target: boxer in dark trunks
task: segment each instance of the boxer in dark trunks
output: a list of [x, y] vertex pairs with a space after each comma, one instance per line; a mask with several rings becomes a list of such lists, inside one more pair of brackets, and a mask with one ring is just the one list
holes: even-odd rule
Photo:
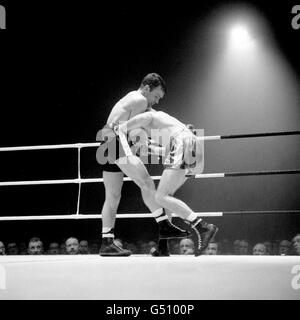
[[131, 252], [118, 246], [113, 242], [114, 236], [114, 230], [116, 215], [121, 196], [124, 174], [131, 178], [140, 188], [144, 202], [152, 213], [158, 223], [160, 238], [166, 239], [171, 238], [181, 238], [186, 237], [188, 233], [176, 227], [170, 223], [164, 210], [155, 200], [156, 189], [153, 181], [141, 159], [135, 155], [127, 156], [124, 144], [120, 143], [120, 137], [117, 136], [116, 129], [120, 123], [126, 121], [139, 114], [151, 111], [153, 106], [159, 102], [164, 96], [166, 92], [165, 82], [158, 74], [152, 73], [144, 77], [138, 90], [130, 92], [118, 102], [113, 108], [103, 129], [98, 132], [97, 137], [97, 141], [103, 141], [97, 151], [97, 160], [100, 165], [103, 165], [103, 180], [105, 188], [105, 201], [102, 210], [102, 242], [100, 252], [100, 256], [129, 256]]

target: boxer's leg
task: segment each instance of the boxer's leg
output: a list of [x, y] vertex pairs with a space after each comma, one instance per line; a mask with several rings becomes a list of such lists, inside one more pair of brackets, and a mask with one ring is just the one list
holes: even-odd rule
[[[176, 185], [170, 186], [170, 196], [174, 196], [174, 195], [179, 188], [186, 182], [188, 178], [186, 177], [184, 176], [186, 175], [181, 175], [178, 180]], [[172, 212], [173, 214], [172, 210], [170, 210], [166, 208], [165, 209], [165, 210], [170, 220], [172, 219]]]
[[130, 156], [126, 158], [126, 161], [124, 161], [124, 158], [121, 158], [116, 161], [116, 163], [122, 171], [136, 183], [140, 187], [143, 199], [146, 205], [152, 213], [160, 208], [162, 208], [155, 202], [155, 194], [156, 190], [154, 182], [148, 172], [146, 168], [141, 159], [136, 156]]
[[161, 238], [182, 238], [187, 236], [189, 234], [187, 232], [178, 228], [170, 223], [167, 216], [164, 211], [162, 207], [157, 203], [155, 199], [155, 195], [156, 191], [154, 182], [147, 170], [141, 159], [136, 156], [130, 156], [125, 159], [121, 158], [115, 162], [124, 173], [129, 177], [140, 187], [143, 199], [146, 205], [149, 209], [155, 216], [155, 218], [159, 225], [160, 235]]
[[193, 212], [191, 208], [187, 206], [184, 202], [172, 196], [171, 196], [182, 184], [185, 178], [185, 169], [165, 169], [163, 172], [157, 191], [155, 196], [155, 200], [162, 206], [166, 208], [180, 216], [181, 218], [186, 219]]
[[[168, 239], [159, 239], [157, 247], [157, 249], [153, 250], [152, 251], [152, 255], [155, 256], [169, 256], [170, 254], [169, 250]], [[187, 178], [184, 176], [182, 176], [182, 178], [178, 180], [178, 185], [176, 186], [174, 186], [173, 190], [170, 190], [170, 195], [173, 196], [178, 189], [186, 182]], [[168, 216], [169, 220], [172, 221], [172, 211], [166, 208], [165, 207], [165, 211]]]
[[102, 241], [100, 251], [100, 256], [128, 256], [132, 253], [128, 250], [125, 250], [114, 244], [114, 230], [116, 215], [119, 204], [121, 198], [121, 194], [123, 182], [123, 178], [124, 174], [121, 172], [115, 172], [103, 171], [103, 181], [105, 189], [105, 201], [102, 210]]
[[103, 181], [105, 189], [105, 201], [102, 210], [102, 227], [111, 229], [114, 228], [117, 210], [120, 202], [124, 175], [123, 172], [111, 172], [103, 171]]
[[179, 186], [179, 182], [185, 174], [185, 170], [177, 169], [165, 169], [161, 178], [157, 191], [155, 198], [158, 203], [163, 206], [167, 208], [177, 214], [181, 217], [188, 222], [188, 224], [192, 227], [196, 234], [198, 239], [197, 249], [195, 255], [199, 255], [205, 250], [208, 245], [209, 241], [214, 237], [218, 230], [218, 228], [212, 224], [209, 224], [203, 221], [197, 215], [193, 210], [182, 201], [170, 195], [172, 191]]

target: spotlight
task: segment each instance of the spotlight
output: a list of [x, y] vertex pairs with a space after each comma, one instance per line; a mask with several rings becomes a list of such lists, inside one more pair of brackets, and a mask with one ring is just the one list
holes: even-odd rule
[[233, 28], [231, 32], [231, 43], [233, 47], [240, 48], [245, 46], [251, 43], [251, 38], [246, 28], [242, 26], [237, 26]]

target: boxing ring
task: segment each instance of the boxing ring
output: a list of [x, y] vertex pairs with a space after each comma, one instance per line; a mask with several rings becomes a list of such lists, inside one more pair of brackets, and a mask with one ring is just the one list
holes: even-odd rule
[[[0, 256], [0, 300], [21, 299], [60, 299], [135, 300], [191, 300], [214, 299], [300, 299], [300, 256], [202, 256], [198, 257], [173, 255], [169, 257], [154, 257], [146, 255], [132, 255], [128, 257], [101, 257], [97, 255], [87, 255], [69, 256], [65, 255], [49, 256]], [[27, 181], [14, 181], [0, 182], [0, 187], [35, 185], [58, 184], [78, 184], [78, 191], [76, 212], [66, 215], [16, 216], [0, 216], [0, 221], [51, 220], [68, 219], [100, 219], [102, 214], [85, 214], [80, 212], [81, 187], [82, 183], [103, 183], [103, 178], [81, 179], [81, 149], [87, 147], [98, 147], [101, 143], [78, 143], [71, 144], [13, 147], [0, 148], [0, 152], [59, 149], [74, 148], [78, 150], [78, 168], [77, 177], [73, 179]], [[261, 175], [276, 175], [299, 174], [300, 169], [245, 172], [232, 172], [196, 174], [195, 179], [207, 179]], [[219, 136], [208, 136], [202, 137], [205, 141], [291, 135], [299, 135], [300, 131], [289, 131], [287, 132], [277, 132]], [[263, 214], [272, 213], [300, 213], [300, 210], [273, 210], [263, 211], [197, 212], [198, 216], [218, 217], [226, 215], [259, 213]], [[117, 214], [117, 218], [154, 218], [151, 213], [138, 213], [136, 214]], [[153, 176], [153, 180], [159, 180], [161, 176]], [[127, 176], [123, 181], [132, 181]]]
[[4, 256], [0, 258], [0, 300], [20, 299], [25, 300], [128, 300], [194, 300], [211, 299], [215, 300], [240, 299], [300, 299], [300, 256], [202, 256], [198, 257], [186, 256], [155, 257], [143, 255], [133, 255], [129, 257], [101, 257], [97, 255], [65, 256]]

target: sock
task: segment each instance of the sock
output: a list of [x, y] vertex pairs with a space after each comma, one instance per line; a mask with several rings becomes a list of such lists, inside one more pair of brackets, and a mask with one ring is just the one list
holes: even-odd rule
[[113, 240], [114, 236], [114, 229], [112, 228], [103, 227], [102, 230], [102, 238], [112, 238]]
[[[194, 212], [192, 212], [186, 219], [191, 222], [193, 223], [194, 221], [195, 223], [198, 218], [197, 214]], [[197, 222], [197, 223], [203, 220], [200, 218], [199, 219]]]
[[168, 219], [168, 217], [164, 211], [164, 209], [162, 208], [160, 208], [158, 209], [152, 213], [154, 216], [157, 223], [158, 223], [164, 220]]

